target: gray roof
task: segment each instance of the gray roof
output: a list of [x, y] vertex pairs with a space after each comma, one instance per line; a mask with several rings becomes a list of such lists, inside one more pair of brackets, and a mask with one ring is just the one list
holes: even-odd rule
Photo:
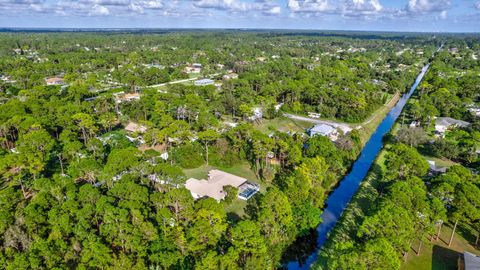
[[214, 82], [213, 80], [209, 79], [201, 79], [194, 82], [195, 85], [204, 85], [213, 84]]
[[324, 124], [318, 124], [316, 125], [310, 129], [310, 133], [311, 135], [318, 134], [322, 135], [327, 136], [334, 132], [336, 129], [332, 126]]
[[465, 270], [479, 270], [480, 268], [480, 256], [478, 256], [474, 254], [468, 252], [464, 252]]
[[453, 125], [455, 125], [459, 127], [466, 127], [470, 125], [470, 123], [460, 120], [455, 119], [448, 117], [438, 117], [436, 120], [435, 124], [440, 126], [444, 126], [449, 127]]

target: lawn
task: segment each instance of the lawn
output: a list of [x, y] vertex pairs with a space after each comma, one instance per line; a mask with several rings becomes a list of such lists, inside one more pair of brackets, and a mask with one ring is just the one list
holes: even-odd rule
[[[401, 269], [406, 270], [427, 269], [438, 270], [457, 269], [457, 261], [460, 255], [465, 251], [480, 255], [480, 250], [476, 249], [471, 245], [475, 240], [473, 235], [465, 228], [459, 228], [460, 234], [456, 233], [453, 241], [451, 247], [446, 244], [448, 241], [452, 231], [451, 227], [444, 226], [439, 240], [429, 243], [423, 247], [419, 256], [418, 257], [413, 249], [408, 254], [407, 262], [402, 264]], [[461, 235], [463, 235], [471, 241], [468, 241]]]
[[395, 105], [400, 98], [400, 94], [396, 94], [384, 105], [382, 106], [373, 113], [371, 117], [366, 120], [358, 126], [361, 140], [363, 145], [367, 142], [378, 126], [389, 112]]
[[274, 119], [267, 120], [267, 119], [262, 120], [262, 122], [258, 124], [253, 124], [256, 129], [266, 133], [277, 131], [288, 132], [305, 132], [306, 129], [311, 127], [314, 125], [309, 122], [294, 120], [286, 117], [281, 116]]
[[423, 156], [425, 159], [435, 161], [436, 166], [445, 167], [450, 167], [454, 165], [455, 165], [459, 164], [455, 162], [448, 159], [441, 159], [439, 158], [426, 155], [423, 155]]

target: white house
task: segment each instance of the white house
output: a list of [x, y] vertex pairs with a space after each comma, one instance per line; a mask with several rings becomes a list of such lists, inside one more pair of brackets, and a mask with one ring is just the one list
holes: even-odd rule
[[470, 112], [475, 116], [478, 117], [480, 117], [480, 107], [471, 107], [467, 110]]
[[202, 86], [213, 85], [214, 83], [214, 81], [210, 79], [200, 79], [202, 80], [198, 80], [194, 82], [194, 85], [198, 86]]
[[247, 179], [228, 173], [218, 170], [211, 170], [208, 174], [208, 180], [191, 178], [186, 181], [185, 187], [190, 191], [192, 195], [195, 199], [199, 199], [205, 197], [209, 197], [219, 201], [225, 198], [226, 194], [224, 191], [224, 186], [232, 186], [238, 188], [239, 192], [238, 196], [240, 199], [247, 200], [259, 191], [259, 186], [253, 183], [248, 182]]
[[308, 134], [312, 137], [313, 136], [319, 135], [327, 137], [334, 141], [338, 138], [338, 132], [336, 128], [330, 125], [324, 124], [317, 124], [308, 130]]
[[461, 120], [457, 120], [449, 117], [437, 117], [435, 121], [435, 133], [438, 135], [443, 136], [447, 130], [453, 128], [466, 127], [470, 125], [470, 123]]

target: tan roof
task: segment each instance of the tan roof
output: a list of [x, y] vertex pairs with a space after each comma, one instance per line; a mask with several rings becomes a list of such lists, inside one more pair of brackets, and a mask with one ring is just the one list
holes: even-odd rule
[[195, 198], [208, 197], [214, 198], [218, 201], [224, 198], [225, 194], [223, 191], [223, 187], [229, 185], [235, 187], [239, 187], [247, 181], [247, 179], [231, 174], [218, 170], [211, 170], [209, 173], [209, 177], [208, 181], [204, 179], [200, 180], [193, 178], [187, 179], [185, 186], [192, 194]]
[[47, 77], [46, 82], [51, 84], [52, 83], [62, 83], [64, 82], [63, 78], [57, 77], [50, 77], [52, 78], [48, 78]]
[[133, 122], [129, 122], [127, 126], [125, 128], [126, 131], [133, 132], [138, 132], [142, 133], [147, 131], [147, 129], [146, 127]]

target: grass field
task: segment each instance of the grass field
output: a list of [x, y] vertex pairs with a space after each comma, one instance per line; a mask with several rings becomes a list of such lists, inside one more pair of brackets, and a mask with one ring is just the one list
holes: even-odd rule
[[[449, 248], [447, 244], [452, 231], [451, 227], [444, 226], [439, 240], [430, 243], [423, 246], [419, 256], [418, 257], [413, 249], [409, 252], [408, 257], [406, 262], [402, 264], [401, 270], [412, 270], [423, 269], [442, 270], [457, 269], [457, 261], [460, 255], [467, 251], [480, 256], [480, 250], [474, 248], [471, 244], [475, 241], [474, 237], [470, 231], [463, 228], [459, 228], [460, 234], [456, 233], [453, 242]], [[467, 237], [469, 241], [466, 240]]]
[[360, 126], [359, 132], [362, 144], [365, 144], [382, 121], [388, 113], [395, 105], [400, 98], [400, 94], [395, 94], [397, 95], [392, 96], [389, 101], [374, 112], [371, 117], [358, 126]]

